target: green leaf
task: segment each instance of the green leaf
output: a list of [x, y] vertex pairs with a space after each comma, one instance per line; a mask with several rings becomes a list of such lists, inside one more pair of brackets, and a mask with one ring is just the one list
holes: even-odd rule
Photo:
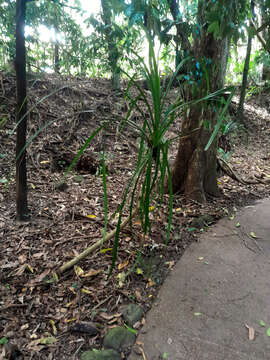
[[163, 354], [163, 359], [167, 359], [167, 353], [165, 351]]
[[220, 30], [219, 29], [219, 22], [217, 21], [215, 21], [211, 23], [208, 28], [207, 33], [213, 33], [214, 38], [216, 39], [218, 35]]
[[49, 337], [41, 339], [40, 343], [42, 344], [49, 345], [54, 343], [58, 340], [54, 337], [52, 336], [50, 337]]
[[253, 238], [257, 238], [257, 237], [254, 232], [250, 232], [250, 236]]
[[262, 320], [260, 320], [259, 323], [262, 327], [265, 327], [266, 325], [264, 321]]
[[127, 330], [136, 335], [137, 335], [137, 331], [134, 329], [125, 324], [124, 325], [127, 329]]
[[266, 331], [267, 336], [269, 336], [270, 338], [270, 329], [269, 327]]
[[191, 227], [187, 229], [189, 230], [187, 231], [192, 232], [198, 230], [194, 227]]
[[234, 226], [239, 227], [241, 226], [239, 222], [237, 223], [236, 224], [236, 225]]
[[7, 344], [8, 343], [8, 339], [6, 337], [2, 337], [1, 339], [0, 337], [0, 344], [3, 345]]
[[200, 316], [202, 314], [200, 312], [196, 312], [195, 311], [194, 316]]

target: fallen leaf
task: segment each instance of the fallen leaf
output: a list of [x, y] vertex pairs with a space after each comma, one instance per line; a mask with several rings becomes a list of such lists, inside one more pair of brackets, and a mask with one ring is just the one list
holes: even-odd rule
[[84, 273], [83, 269], [80, 267], [75, 265], [74, 268], [75, 274], [78, 276], [82, 276]]
[[101, 248], [100, 253], [106, 253], [113, 250], [113, 248], [104, 248], [106, 249], [102, 249]]
[[142, 296], [140, 291], [138, 290], [140, 289], [136, 289], [135, 292], [136, 299], [139, 303], [142, 299]]
[[93, 270], [88, 271], [88, 272], [83, 274], [83, 275], [80, 276], [82, 277], [92, 277], [97, 275], [103, 271], [101, 269], [95, 270], [91, 269]]
[[265, 327], [266, 325], [264, 321], [262, 320], [260, 320], [259, 323], [262, 327]]
[[241, 226], [239, 222], [237, 223], [236, 224], [236, 225], [234, 226], [239, 227]]
[[107, 321], [114, 319], [114, 315], [103, 312], [101, 312], [100, 311], [99, 316], [105, 320], [109, 320]]
[[33, 268], [30, 264], [27, 264], [27, 266], [28, 270], [32, 273], [34, 273], [34, 269]]
[[120, 263], [118, 266], [118, 270], [120, 270], [124, 268], [129, 264], [129, 260], [127, 259], [124, 263]]
[[150, 278], [149, 277], [147, 287], [151, 287], [156, 285], [154, 281]]
[[82, 288], [81, 291], [83, 293], [90, 295], [92, 294], [92, 291], [85, 288]]
[[54, 320], [50, 320], [50, 323], [52, 327], [53, 333], [55, 335], [57, 335], [57, 329], [55, 325], [55, 321]]
[[253, 238], [257, 238], [257, 237], [254, 232], [250, 232], [250, 236]]
[[40, 339], [40, 343], [45, 345], [49, 345], [54, 343], [58, 340], [54, 337], [52, 336], [50, 337], [48, 337]]
[[268, 328], [266, 332], [267, 336], [270, 336], [270, 328]]
[[96, 218], [96, 215], [90, 214], [86, 216], [91, 219]]
[[249, 340], [253, 341], [255, 337], [255, 332], [254, 328], [249, 326], [246, 324], [245, 325], [249, 332]]
[[143, 270], [141, 268], [137, 268], [136, 271], [136, 272], [138, 275], [142, 275], [143, 274]]
[[194, 316], [200, 316], [202, 314], [200, 312], [196, 312], [195, 311]]

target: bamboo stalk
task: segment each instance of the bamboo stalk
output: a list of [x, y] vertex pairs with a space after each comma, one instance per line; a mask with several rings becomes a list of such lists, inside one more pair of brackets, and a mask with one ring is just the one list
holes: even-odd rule
[[[115, 228], [103, 238], [99, 240], [94, 244], [87, 248], [81, 253], [71, 260], [65, 263], [59, 268], [58, 273], [62, 274], [64, 272], [76, 264], [87, 256], [94, 251], [100, 246], [104, 243], [108, 241], [113, 237], [115, 236], [117, 228]], [[135, 215], [138, 211], [140, 207], [136, 207], [132, 212], [120, 225], [120, 230], [122, 230], [126, 225]]]

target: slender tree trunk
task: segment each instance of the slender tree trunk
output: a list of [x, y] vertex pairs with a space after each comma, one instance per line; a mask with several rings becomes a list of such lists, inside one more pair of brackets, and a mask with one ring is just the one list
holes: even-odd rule
[[246, 90], [248, 77], [250, 58], [252, 46], [252, 36], [250, 32], [248, 32], [248, 41], [247, 45], [245, 61], [244, 66], [243, 74], [242, 78], [242, 82], [240, 98], [239, 104], [237, 112], [237, 120], [242, 123], [243, 121], [244, 102], [245, 100]]
[[59, 62], [60, 61], [59, 54], [59, 44], [57, 34], [55, 31], [55, 37], [54, 54], [54, 69], [55, 73], [59, 74], [60, 73], [60, 69]]
[[[185, 193], [186, 197], [201, 202], [206, 201], [206, 193], [216, 197], [220, 194], [217, 184], [217, 162], [216, 158], [217, 148], [217, 137], [213, 142], [208, 151], [203, 151], [217, 122], [217, 112], [214, 104], [212, 103], [201, 103], [191, 106], [187, 111], [184, 116], [181, 133], [185, 136], [180, 138], [177, 154], [172, 174], [173, 190], [175, 192], [180, 191]], [[198, 11], [198, 21], [200, 25], [200, 35], [195, 38], [192, 51], [194, 55], [193, 74], [197, 74], [198, 78], [195, 85], [191, 85], [186, 93], [186, 100], [195, 100], [207, 95], [208, 91], [207, 79], [204, 75], [205, 70], [202, 70], [202, 64], [207, 71], [209, 81], [209, 91], [213, 92], [223, 87], [226, 68], [228, 58], [227, 53], [229, 49], [228, 43], [228, 39], [215, 39], [212, 34], [207, 34], [207, 27], [203, 26], [206, 23], [204, 10], [202, 6]]]
[[54, 52], [54, 69], [55, 73], [59, 74], [60, 72], [60, 65], [59, 46], [59, 41], [58, 36], [59, 32], [58, 25], [57, 6], [55, 2], [54, 5], [54, 11], [55, 11], [53, 20], [54, 26], [55, 37]]
[[117, 90], [120, 88], [120, 69], [118, 65], [119, 56], [120, 56], [114, 37], [112, 35], [111, 3], [107, 0], [101, 0], [103, 15], [103, 20], [106, 27], [105, 30], [105, 35], [108, 46], [109, 58], [109, 63], [111, 68], [112, 76], [112, 84], [114, 89]]
[[25, 23], [25, 14], [26, 0], [17, 0], [16, 7], [16, 55], [15, 62], [17, 85], [17, 111], [16, 118], [18, 126], [17, 129], [16, 154], [16, 193], [17, 215], [18, 220], [25, 220], [29, 217], [27, 202], [27, 181], [26, 158], [26, 150], [22, 150], [26, 143], [27, 119], [25, 115], [27, 111], [26, 92], [26, 55], [24, 31]]

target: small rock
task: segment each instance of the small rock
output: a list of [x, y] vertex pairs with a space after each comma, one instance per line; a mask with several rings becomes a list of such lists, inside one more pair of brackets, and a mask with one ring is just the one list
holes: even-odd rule
[[127, 329], [120, 327], [115, 327], [108, 331], [104, 338], [104, 342], [103, 344], [105, 349], [113, 349], [117, 351], [123, 351], [127, 349], [132, 346], [135, 342], [136, 337], [134, 333], [133, 333]]
[[81, 360], [121, 360], [121, 356], [117, 351], [110, 349], [106, 350], [97, 350], [87, 351], [83, 353], [82, 354]]
[[86, 333], [92, 336], [98, 334], [99, 331], [98, 330], [94, 323], [90, 322], [78, 322], [74, 324], [74, 326], [69, 329], [73, 332]]
[[143, 311], [140, 306], [132, 303], [128, 305], [123, 308], [122, 313], [124, 319], [128, 326], [133, 327], [133, 325], [142, 319], [143, 315]]

